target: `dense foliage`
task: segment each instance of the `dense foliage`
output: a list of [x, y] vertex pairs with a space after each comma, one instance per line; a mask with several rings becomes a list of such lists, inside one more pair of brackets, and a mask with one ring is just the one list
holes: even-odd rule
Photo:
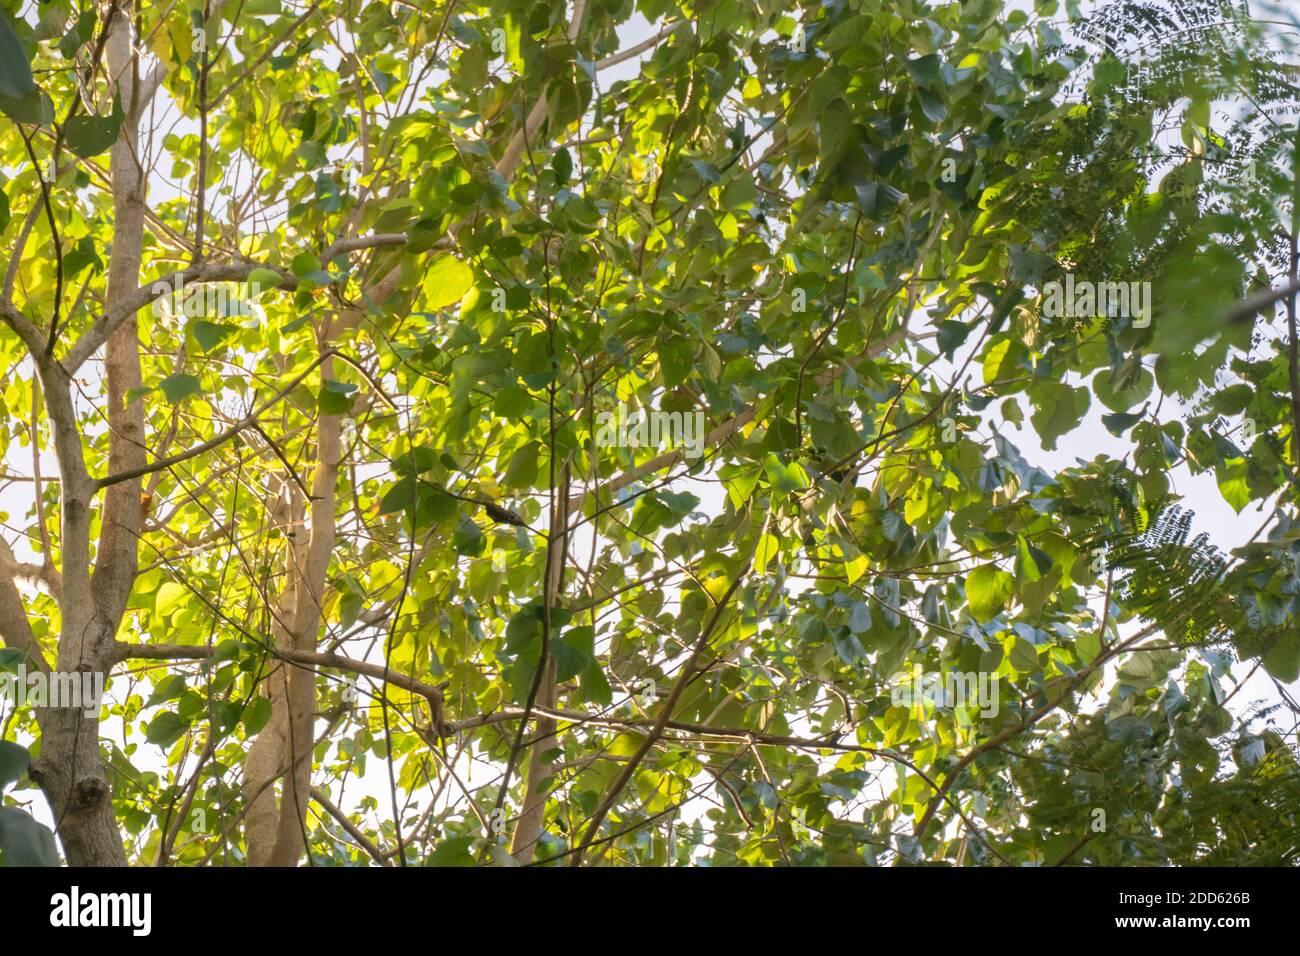
[[[103, 707], [7, 706], [0, 745], [0, 851], [8, 863], [55, 860], [45, 810], [69, 864], [402, 864], [1282, 863], [1300, 855], [1294, 704], [1252, 709], [1232, 689], [1250, 668], [1286, 684], [1300, 676], [1300, 379], [1296, 356], [1297, 69], [1282, 16], [1219, 0], [1110, 4], [827, 0], [795, 6], [765, 0], [492, 2], [10, 0], [0, 27], [1, 433], [11, 478], [0, 561], [0, 669], [111, 675]], [[1177, 499], [1178, 475], [1208, 473], [1254, 534], [1219, 549]], [[970, 678], [997, 696], [899, 694], [912, 674]], [[1077, 450], [1076, 464], [1048, 471], [1012, 432]]]

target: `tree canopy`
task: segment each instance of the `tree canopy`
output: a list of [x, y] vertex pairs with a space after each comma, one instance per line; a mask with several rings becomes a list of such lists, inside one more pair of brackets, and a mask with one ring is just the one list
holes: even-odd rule
[[[1295, 51], [1285, 14], [1221, 0], [1150, 3], [699, 0], [179, 1], [7, 0], [0, 21], [0, 436], [6, 463], [0, 578], [0, 674], [108, 685], [93, 707], [52, 699], [0, 704], [0, 861], [76, 865], [657, 865], [1293, 863], [1300, 854], [1300, 773], [1289, 684], [1300, 677], [1300, 401], [1296, 312], [1300, 132]], [[1248, 530], [1226, 543], [1178, 495], [1186, 478], [1206, 473]], [[1276, 704], [1246, 707], [1246, 672], [1277, 682]], [[1042, 452], [1073, 450], [1068, 467], [1044, 467]]]

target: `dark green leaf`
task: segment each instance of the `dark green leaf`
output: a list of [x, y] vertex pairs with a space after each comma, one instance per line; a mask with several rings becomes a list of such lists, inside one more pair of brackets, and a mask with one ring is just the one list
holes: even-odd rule
[[176, 404], [188, 397], [199, 393], [201, 389], [199, 380], [195, 377], [186, 373], [176, 373], [164, 379], [160, 384], [162, 390], [168, 401], [172, 404]]
[[9, 741], [0, 741], [0, 791], [19, 780], [27, 770], [30, 761], [30, 757], [26, 748]]
[[0, 807], [0, 854], [6, 867], [57, 867], [59, 863], [57, 845], [52, 831], [25, 812], [15, 807]]

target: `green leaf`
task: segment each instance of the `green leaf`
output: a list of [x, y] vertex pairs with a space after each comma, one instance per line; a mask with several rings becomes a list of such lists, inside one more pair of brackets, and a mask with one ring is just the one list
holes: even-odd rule
[[112, 115], [103, 117], [95, 116], [75, 116], [69, 119], [64, 127], [65, 137], [69, 147], [76, 154], [84, 158], [90, 158], [105, 152], [117, 141], [124, 114], [116, 110]]
[[0, 807], [0, 853], [5, 867], [59, 867], [58, 851], [53, 832], [24, 811], [14, 807]]
[[155, 613], [160, 617], [165, 617], [188, 600], [191, 592], [182, 584], [174, 581], [169, 581], [162, 584], [157, 591], [154, 598], [154, 605]]
[[226, 700], [214, 700], [209, 702], [211, 710], [211, 722], [214, 734], [224, 735], [229, 733], [239, 721], [241, 717], [240, 705], [234, 701]]
[[[950, 361], [955, 354], [955, 350], [965, 342], [971, 331], [971, 327], [964, 323], [951, 320], [941, 320], [937, 325], [937, 343], [940, 350]], [[986, 363], [985, 368], [989, 368]]]
[[416, 479], [412, 477], [406, 477], [398, 481], [388, 490], [380, 501], [379, 514], [384, 515], [403, 511], [415, 504], [417, 484]]
[[1124, 433], [1145, 416], [1145, 406], [1142, 411], [1135, 413], [1114, 413], [1101, 416], [1102, 423], [1112, 434], [1118, 437], [1122, 437]]
[[414, 447], [408, 452], [401, 455], [392, 461], [392, 467], [395, 472], [402, 475], [418, 475], [435, 467], [438, 462], [438, 456], [435, 450], [427, 446], [419, 445]]
[[218, 324], [202, 319], [197, 319], [189, 323], [188, 328], [191, 335], [203, 351], [211, 351], [232, 335], [236, 334], [238, 329], [230, 325]]
[[17, 123], [27, 123], [46, 126], [53, 122], [53, 107], [51, 101], [35, 84], [27, 52], [15, 31], [9, 13], [0, 13], [0, 110]]
[[948, 107], [940, 97], [925, 89], [917, 89], [917, 96], [922, 111], [926, 118], [937, 124], [942, 122], [948, 116]]
[[424, 858], [422, 865], [434, 867], [472, 867], [477, 865], [477, 861], [470, 851], [474, 841], [474, 837], [453, 837], [440, 839], [433, 851]]
[[560, 640], [553, 642], [551, 650], [556, 662], [556, 677], [560, 682], [568, 681], [585, 671], [594, 661], [592, 646], [593, 641], [592, 630], [589, 626], [571, 628]]
[[1018, 671], [1022, 673], [1031, 673], [1037, 670], [1039, 666], [1038, 652], [1033, 644], [1021, 637], [1016, 637], [1009, 657], [1010, 664]]
[[509, 852], [505, 846], [499, 843], [490, 843], [488, 847], [489, 854], [495, 865], [505, 868], [516, 868], [520, 866], [519, 860]]
[[1021, 583], [1030, 583], [1039, 581], [1045, 573], [1051, 570], [1053, 564], [1052, 557], [1033, 545], [1022, 535], [1017, 535], [1016, 580]]
[[1294, 630], [1282, 635], [1279, 639], [1262, 657], [1262, 663], [1266, 671], [1274, 678], [1285, 683], [1291, 683], [1300, 678], [1300, 630]]
[[538, 442], [532, 441], [517, 449], [512, 456], [506, 468], [504, 483], [506, 487], [520, 489], [532, 487], [537, 480], [539, 472], [538, 464], [540, 451], [540, 446]]
[[453, 255], [444, 254], [435, 257], [429, 266], [422, 284], [428, 310], [434, 311], [448, 307], [460, 301], [470, 289], [473, 283], [473, 272]]
[[277, 288], [285, 281], [285, 277], [278, 271], [264, 267], [256, 267], [248, 274], [248, 282], [252, 290], [251, 294], [255, 295], [261, 292]]
[[905, 66], [907, 70], [920, 84], [928, 86], [933, 84], [938, 80], [941, 62], [937, 54], [930, 54], [905, 61]]
[[755, 552], [753, 572], [759, 575], [764, 574], [769, 563], [780, 551], [780, 538], [769, 533], [764, 533], [760, 538]]
[[71, 59], [80, 48], [90, 41], [94, 34], [94, 30], [97, 20], [96, 12], [92, 9], [80, 15], [72, 28], [67, 31], [58, 44], [59, 50], [63, 57]]
[[541, 604], [530, 602], [519, 609], [511, 618], [506, 626], [506, 650], [509, 655], [518, 655], [535, 642], [540, 643], [540, 636], [542, 632]]
[[1090, 405], [1090, 393], [1086, 387], [1073, 387], [1059, 383], [1052, 382], [1034, 386], [1029, 391], [1035, 409], [1030, 418], [1042, 441], [1044, 449], [1055, 450], [1058, 438], [1074, 429], [1080, 424]]
[[145, 707], [152, 707], [164, 702], [177, 698], [186, 690], [185, 676], [178, 674], [170, 674], [165, 677], [155, 686], [154, 690], [146, 702]]
[[760, 474], [756, 465], [741, 466], [725, 465], [719, 471], [720, 476], [727, 487], [728, 497], [733, 507], [738, 509], [742, 507], [757, 485]]
[[12, 98], [0, 94], [0, 111], [16, 123], [25, 123], [48, 128], [53, 123], [54, 117], [53, 105], [48, 96], [38, 89], [27, 96], [20, 98]]
[[806, 490], [810, 486], [810, 482], [806, 472], [797, 462], [792, 462], [788, 465], [782, 462], [775, 453], [769, 451], [764, 462], [764, 470], [775, 492], [783, 494]]
[[977, 621], [984, 623], [998, 615], [1006, 606], [1014, 590], [1014, 579], [1012, 575], [998, 568], [990, 563], [974, 569], [966, 578], [966, 596], [973, 615]]
[[303, 252], [295, 256], [290, 263], [291, 270], [296, 277], [317, 286], [328, 286], [334, 281], [334, 277], [324, 270], [317, 256], [309, 252]]
[[856, 635], [870, 631], [872, 627], [873, 617], [870, 606], [863, 602], [854, 602], [850, 610], [848, 625], [850, 632]]
[[154, 718], [147, 726], [145, 735], [148, 742], [167, 748], [181, 738], [188, 731], [189, 724], [176, 713], [172, 712], [165, 712]]
[[477, 524], [469, 517], [463, 515], [452, 537], [453, 547], [456, 553], [469, 556], [476, 556], [481, 553], [486, 543], [483, 533]]
[[318, 397], [318, 406], [323, 415], [346, 415], [351, 411], [352, 405], [351, 393], [355, 392], [358, 387], [354, 384], [341, 382], [328, 378], [324, 378]]
[[65, 276], [74, 276], [92, 264], [102, 268], [103, 264], [92, 237], [88, 236], [83, 238], [65, 255], [64, 262]]
[[36, 89], [27, 53], [12, 26], [9, 13], [0, 14], [0, 96], [18, 99], [26, 97], [33, 93]]
[[1092, 383], [1097, 396], [1104, 405], [1115, 412], [1124, 412], [1143, 401], [1150, 395], [1154, 382], [1152, 374], [1144, 368], [1140, 368], [1134, 374], [1127, 376], [1122, 390], [1116, 391], [1114, 387], [1115, 379], [1109, 369], [1104, 369], [1096, 375]]
[[1218, 487], [1224, 500], [1239, 514], [1253, 499], [1248, 480], [1249, 468], [1245, 458], [1233, 457], [1220, 461], [1216, 467], [1216, 476]]
[[27, 771], [30, 761], [30, 756], [26, 748], [9, 741], [0, 741], [0, 791], [19, 780]]
[[674, 338], [659, 347], [659, 361], [665, 387], [672, 388], [685, 382], [695, 362], [695, 347], [689, 340], [682, 338]]
[[162, 380], [160, 386], [168, 401], [172, 404], [177, 404], [188, 397], [199, 393], [201, 389], [200, 382], [195, 376], [184, 373], [176, 373]]
[[987, 350], [982, 363], [984, 384], [988, 384], [1015, 377], [1019, 363], [1024, 359], [1025, 351], [1020, 343], [1010, 338], [1000, 338], [992, 343]]
[[674, 515], [680, 517], [689, 514], [696, 509], [700, 502], [698, 497], [688, 492], [678, 492], [658, 491], [656, 496], [669, 510]]
[[572, 158], [567, 148], [558, 148], [553, 155], [551, 166], [558, 185], [563, 186], [570, 179], [573, 168]]
[[255, 736], [266, 726], [272, 715], [272, 705], [268, 698], [261, 696], [255, 696], [244, 709], [242, 720], [246, 736], [250, 738]]
[[612, 701], [612, 690], [598, 661], [593, 661], [582, 673], [580, 680], [580, 693], [584, 701], [602, 706], [609, 706]]

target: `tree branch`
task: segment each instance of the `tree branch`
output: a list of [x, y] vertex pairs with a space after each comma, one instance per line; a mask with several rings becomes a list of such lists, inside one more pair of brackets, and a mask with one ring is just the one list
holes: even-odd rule
[[570, 866], [580, 866], [583, 854], [593, 841], [610, 809], [628, 783], [646, 755], [662, 736], [681, 696], [695, 675], [698, 659], [708, 645], [726, 607], [748, 572], [751, 563], [747, 559], [717, 604], [681, 673], [646, 738], [610, 786], [594, 813], [570, 861]]
[[[685, 460], [685, 449], [677, 449], [659, 455], [628, 470], [594, 488], [581, 492], [570, 499], [570, 512], [579, 515], [588, 496], [599, 495], [608, 499], [617, 491], [634, 483], [649, 475], [671, 468]], [[754, 420], [757, 410], [756, 404], [724, 421], [706, 435], [703, 444], [705, 451], [725, 442], [744, 427]], [[866, 352], [845, 364], [845, 368], [854, 368], [863, 361], [880, 354], [906, 337], [906, 330], [899, 328], [871, 346]], [[815, 380], [819, 385], [825, 385], [843, 372], [832, 370], [818, 376]]]
[[258, 418], [290, 393], [330, 356], [338, 353], [332, 349], [327, 349], [302, 372], [273, 396], [258, 406], [245, 417], [212, 438], [198, 445], [149, 464], [98, 479], [95, 483], [95, 489], [105, 488], [167, 468], [204, 453], [222, 444], [256, 423]]
[[1241, 324], [1252, 320], [1263, 310], [1293, 295], [1300, 290], [1300, 277], [1293, 277], [1281, 287], [1262, 290], [1237, 301], [1226, 311], [1225, 318], [1229, 324]]
[[[379, 664], [354, 659], [336, 653], [290, 649], [272, 649], [273, 655], [290, 663], [313, 667], [340, 670], [381, 681], [387, 677], [388, 682], [424, 698], [432, 707], [436, 707], [435, 719], [441, 712], [443, 694], [441, 686], [431, 685]], [[135, 644], [115, 641], [112, 658], [115, 663], [130, 659], [141, 660], [203, 660], [211, 657], [216, 648], [198, 645], [158, 644]]]
[[15, 578], [19, 576], [18, 565], [7, 541], [0, 537], [0, 635], [6, 646], [24, 651], [25, 659], [46, 674], [50, 673], [50, 667], [42, 654], [33, 634], [23, 601], [15, 583]]
[[657, 33], [631, 47], [596, 61], [595, 67], [597, 71], [604, 70], [631, 59], [656, 46], [678, 28], [680, 21], [668, 24]]
[[262, 263], [249, 262], [245, 263], [202, 263], [161, 277], [148, 285], [120, 295], [105, 313], [77, 341], [68, 352], [63, 363], [69, 374], [73, 374], [106, 343], [115, 330], [129, 320], [142, 308], [175, 291], [177, 284], [185, 285], [224, 281], [244, 281], [256, 269], [270, 269], [280, 274], [282, 281], [280, 287], [290, 291], [297, 289], [297, 279], [291, 272]]
[[333, 803], [322, 789], [313, 786], [310, 792], [312, 799], [322, 806], [365, 851], [381, 866], [391, 866], [386, 857], [369, 839], [359, 827], [350, 820], [342, 810]]
[[[546, 93], [545, 88], [528, 114], [523, 125], [510, 140], [501, 158], [497, 163], [495, 169], [504, 179], [509, 180], [517, 169], [525, 150], [533, 141], [542, 125], [548, 117], [548, 109]], [[577, 38], [585, 11], [587, 0], [574, 0], [573, 10], [566, 33], [568, 39], [571, 43]]]

